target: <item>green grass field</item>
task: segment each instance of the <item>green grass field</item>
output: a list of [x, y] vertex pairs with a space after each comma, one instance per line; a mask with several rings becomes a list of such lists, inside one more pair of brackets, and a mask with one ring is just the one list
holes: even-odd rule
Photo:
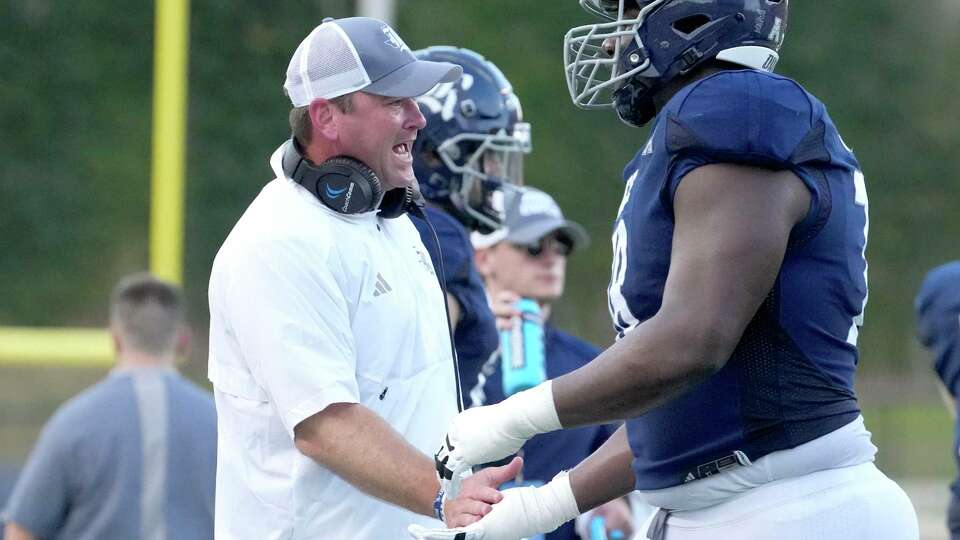
[[933, 395], [934, 402], [923, 404], [864, 408], [864, 415], [868, 428], [874, 435], [874, 443], [879, 447], [878, 464], [883, 470], [895, 478], [915, 477], [950, 479], [954, 473], [954, 466], [951, 456], [951, 445], [953, 438], [953, 421], [937, 395]]

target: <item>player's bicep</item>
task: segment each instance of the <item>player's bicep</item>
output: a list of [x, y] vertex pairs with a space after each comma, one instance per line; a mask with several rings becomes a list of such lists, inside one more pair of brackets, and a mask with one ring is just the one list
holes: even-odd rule
[[679, 314], [702, 330], [706, 339], [721, 340], [721, 346], [730, 352], [776, 280], [792, 229], [806, 215], [811, 197], [800, 179], [790, 171], [774, 171], [753, 167], [717, 163], [694, 169], [681, 180], [673, 199], [675, 222], [670, 270], [665, 287], [662, 310]]

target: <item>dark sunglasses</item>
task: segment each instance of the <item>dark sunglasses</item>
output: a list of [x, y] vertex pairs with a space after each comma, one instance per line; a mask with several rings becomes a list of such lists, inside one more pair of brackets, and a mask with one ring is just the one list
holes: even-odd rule
[[536, 244], [512, 244], [514, 248], [525, 251], [530, 257], [538, 257], [547, 249], [547, 245], [551, 246], [554, 253], [563, 256], [567, 256], [572, 252], [573, 248], [572, 242], [565, 237], [553, 236], [542, 237]]

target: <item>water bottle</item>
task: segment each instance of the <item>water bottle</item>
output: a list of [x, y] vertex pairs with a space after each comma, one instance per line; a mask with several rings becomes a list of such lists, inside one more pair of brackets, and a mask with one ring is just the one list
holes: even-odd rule
[[502, 385], [504, 396], [508, 397], [518, 392], [538, 385], [546, 380], [545, 352], [543, 322], [541, 313], [538, 303], [532, 299], [522, 298], [517, 302], [516, 307], [520, 315], [514, 318], [512, 328], [500, 332]]

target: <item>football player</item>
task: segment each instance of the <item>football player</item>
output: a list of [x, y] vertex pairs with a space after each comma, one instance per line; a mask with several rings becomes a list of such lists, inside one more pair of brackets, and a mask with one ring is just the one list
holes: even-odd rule
[[510, 489], [489, 515], [463, 529], [437, 531], [411, 530], [415, 537], [504, 540], [548, 530], [590, 508], [635, 489], [659, 510], [642, 530], [648, 539], [918, 539], [916, 515], [905, 493], [873, 465], [876, 450], [861, 417], [853, 382], [858, 356], [856, 344], [867, 296], [865, 252], [868, 224], [864, 174], [821, 103], [795, 81], [772, 73], [787, 29], [788, 0], [581, 0], [581, 4], [604, 21], [571, 29], [564, 40], [566, 79], [576, 106], [615, 110], [621, 120], [636, 127], [652, 123], [650, 135], [624, 170], [625, 191], [614, 226], [612, 275], [607, 296], [618, 341], [587, 366], [493, 405], [465, 411], [453, 420], [438, 456], [439, 469], [452, 491], [469, 466], [509, 455], [534, 434], [625, 418], [625, 426], [586, 461], [542, 487]]
[[460, 383], [467, 392], [474, 387], [481, 368], [498, 347], [498, 334], [482, 283], [473, 261], [474, 253], [468, 236], [470, 231], [489, 232], [501, 226], [505, 206], [502, 199], [514, 193], [514, 186], [522, 183], [523, 158], [531, 149], [529, 124], [523, 122], [520, 103], [509, 82], [495, 65], [474, 51], [448, 46], [435, 46], [414, 52], [420, 60], [448, 62], [462, 66], [464, 74], [457, 82], [439, 84], [427, 94], [416, 99], [427, 126], [419, 132], [413, 146], [414, 170], [422, 193], [428, 202], [425, 213], [433, 230], [419, 217], [411, 218], [437, 269], [442, 267], [451, 322], [460, 368]]
[[[952, 261], [932, 269], [925, 277], [915, 300], [915, 309], [919, 342], [932, 354], [933, 365], [944, 400], [954, 420], [953, 459], [960, 469], [960, 424], [956, 412], [957, 397], [960, 393], [960, 261]], [[956, 477], [950, 486], [950, 500], [947, 509], [947, 525], [951, 540], [960, 540], [960, 477]]]

